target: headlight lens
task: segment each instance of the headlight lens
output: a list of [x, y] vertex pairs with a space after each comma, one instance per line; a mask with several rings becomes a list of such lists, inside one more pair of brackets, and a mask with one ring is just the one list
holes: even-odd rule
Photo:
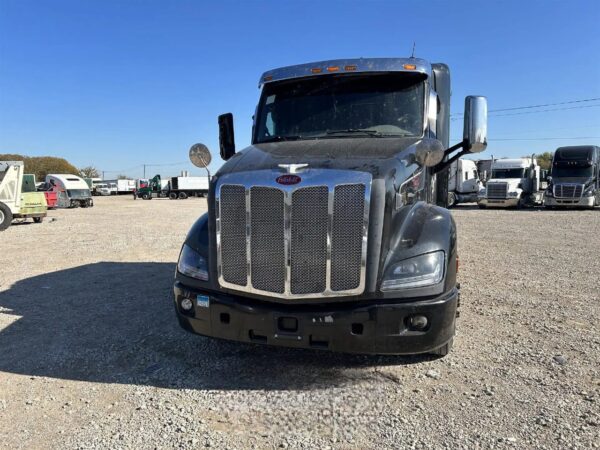
[[434, 285], [438, 283], [443, 279], [445, 262], [445, 255], [443, 251], [438, 251], [431, 253], [422, 255], [401, 261], [395, 264], [387, 271], [387, 275], [381, 286], [381, 291], [386, 291], [399, 289], [420, 287]]
[[207, 260], [197, 252], [184, 243], [179, 259], [178, 266], [177, 265], [178, 271], [184, 275], [204, 281], [208, 281], [209, 277]]
[[592, 185], [588, 187], [583, 194], [583, 196], [587, 196], [586, 197], [594, 195], [594, 185]]
[[519, 193], [518, 195], [518, 192], [509, 192], [509, 197], [518, 197]]

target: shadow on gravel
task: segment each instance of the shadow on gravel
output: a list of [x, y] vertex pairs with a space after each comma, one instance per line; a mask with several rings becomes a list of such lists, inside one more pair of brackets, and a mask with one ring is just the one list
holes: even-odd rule
[[380, 357], [347, 355], [315, 351], [269, 347], [221, 341], [193, 335], [180, 329], [173, 310], [171, 285], [176, 265], [168, 263], [125, 263], [104, 262], [46, 274], [22, 280], [0, 294], [0, 313], [17, 316], [12, 323], [0, 331], [0, 371], [29, 375], [94, 382], [142, 385], [171, 388], [208, 389], [289, 390], [326, 388], [378, 376], [375, 370], [359, 370], [381, 365], [412, 364], [432, 359], [428, 357]]

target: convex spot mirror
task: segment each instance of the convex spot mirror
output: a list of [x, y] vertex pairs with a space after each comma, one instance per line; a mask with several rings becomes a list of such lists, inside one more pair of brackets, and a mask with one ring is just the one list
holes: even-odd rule
[[487, 146], [487, 99], [482, 96], [468, 96], [465, 98], [464, 125], [463, 138], [467, 145], [467, 150], [472, 153], [478, 153], [484, 151]]
[[192, 163], [197, 167], [202, 168], [207, 168], [211, 162], [212, 158], [211, 154], [207, 146], [201, 143], [197, 143], [192, 146], [189, 151], [189, 158]]
[[439, 140], [430, 138], [424, 138], [415, 145], [415, 158], [418, 164], [427, 167], [432, 167], [441, 163], [445, 155], [445, 151], [443, 145]]

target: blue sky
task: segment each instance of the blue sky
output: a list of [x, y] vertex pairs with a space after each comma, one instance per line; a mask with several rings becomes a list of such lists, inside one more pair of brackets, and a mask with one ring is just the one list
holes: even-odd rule
[[[453, 79], [452, 113], [462, 113], [465, 95], [487, 95], [490, 109], [565, 102], [600, 97], [600, 3], [596, 1], [426, 1], [270, 1], [264, 2], [242, 1], [61, 1], [0, 0], [0, 152], [63, 156], [78, 166], [94, 165], [110, 176], [121, 172], [141, 177], [141, 164], [165, 164], [147, 168], [147, 176], [159, 172], [166, 176], [191, 167], [185, 162], [190, 144], [204, 141], [213, 152], [213, 172], [222, 163], [218, 156], [216, 115], [234, 112], [237, 148], [241, 149], [250, 142], [251, 119], [259, 93], [257, 85], [260, 74], [267, 69], [304, 62], [347, 57], [410, 56], [412, 44], [416, 40], [416, 56], [450, 65]], [[520, 156], [571, 144], [600, 143], [600, 101], [563, 106], [598, 105], [594, 107], [490, 118], [488, 156]], [[461, 139], [462, 125], [460, 117], [452, 122], [452, 141]], [[588, 136], [594, 139], [538, 140], [544, 138]]]

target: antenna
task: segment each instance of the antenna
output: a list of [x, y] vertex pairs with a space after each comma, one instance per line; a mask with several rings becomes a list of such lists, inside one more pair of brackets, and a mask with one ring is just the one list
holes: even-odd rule
[[413, 46], [412, 51], [411, 58], [414, 58], [415, 52], [416, 43], [417, 42], [413, 41]]

